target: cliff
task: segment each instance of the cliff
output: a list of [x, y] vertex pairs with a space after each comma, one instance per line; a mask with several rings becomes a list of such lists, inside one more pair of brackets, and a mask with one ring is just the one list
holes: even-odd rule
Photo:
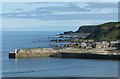
[[80, 26], [78, 30], [74, 32], [73, 31], [69, 31], [63, 33], [65, 34], [69, 34], [80, 33], [82, 34], [83, 33], [93, 33], [95, 31], [96, 27], [96, 25], [88, 25], [84, 26]]
[[97, 27], [94, 32], [90, 34], [87, 38], [88, 39], [101, 40], [106, 40], [107, 41], [120, 39], [120, 22], [107, 22], [109, 23], [105, 23], [100, 25], [95, 26]]
[[120, 39], [120, 22], [108, 22], [103, 24], [97, 25], [88, 25], [79, 27], [79, 29], [75, 32], [72, 31], [64, 32], [64, 34], [68, 34], [81, 33], [90, 33], [90, 35], [85, 38], [87, 39], [91, 39], [100, 41], [103, 40], [109, 41], [112, 40], [116, 40]]
[[87, 26], [88, 25], [84, 26], [79, 27], [79, 29], [74, 33], [93, 33], [97, 27], [96, 25], [89, 25]]

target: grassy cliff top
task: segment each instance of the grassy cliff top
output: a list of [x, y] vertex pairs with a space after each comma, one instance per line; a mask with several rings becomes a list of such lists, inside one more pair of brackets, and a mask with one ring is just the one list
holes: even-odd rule
[[75, 32], [72, 31], [64, 32], [64, 34], [68, 34], [81, 33], [90, 33], [90, 35], [85, 39], [90, 39], [102, 41], [100, 40], [106, 40], [107, 41], [120, 39], [120, 22], [107, 22], [107, 23], [96, 25], [87, 25], [79, 27], [79, 29]]
[[107, 22], [109, 23], [105, 23], [100, 25], [95, 26], [97, 27], [94, 32], [90, 34], [87, 38], [89, 39], [100, 40], [107, 40], [107, 41], [120, 39], [120, 22]]

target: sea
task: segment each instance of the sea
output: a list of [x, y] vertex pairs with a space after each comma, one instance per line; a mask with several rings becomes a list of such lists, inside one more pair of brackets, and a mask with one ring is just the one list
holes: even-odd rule
[[[9, 59], [8, 55], [10, 51], [14, 51], [15, 49], [30, 48], [51, 48], [50, 44], [56, 44], [55, 42], [51, 42], [50, 40], [58, 37], [56, 35], [64, 32], [52, 31], [54, 32], [46, 31], [3, 31], [2, 34], [2, 77], [118, 77], [118, 61], [116, 60], [107, 60], [89, 59], [80, 59], [62, 58], [53, 58], [49, 57], [39, 58], [25, 58], [13, 59]], [[54, 37], [55, 36], [57, 37]]]

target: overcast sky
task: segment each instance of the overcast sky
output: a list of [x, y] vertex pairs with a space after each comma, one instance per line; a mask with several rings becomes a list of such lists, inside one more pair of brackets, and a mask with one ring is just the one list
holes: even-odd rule
[[71, 30], [75, 31], [76, 30], [82, 25], [99, 24], [112, 21], [117, 21], [118, 19], [118, 2], [4, 2], [2, 6], [2, 11], [3, 25], [3, 30], [8, 30], [23, 31], [66, 31]]

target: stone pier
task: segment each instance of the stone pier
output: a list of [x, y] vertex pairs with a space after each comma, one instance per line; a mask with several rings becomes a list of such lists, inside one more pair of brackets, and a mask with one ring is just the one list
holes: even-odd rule
[[33, 58], [48, 57], [52, 57], [67, 58], [75, 58], [90, 59], [120, 59], [120, 52], [118, 51], [115, 52], [114, 50], [113, 52], [101, 50], [95, 49], [88, 50], [84, 49], [76, 48], [67, 48], [55, 50], [51, 48], [34, 48], [32, 49], [20, 49], [15, 52], [10, 52], [9, 54], [9, 58]]
[[21, 49], [17, 50], [16, 54], [15, 52], [10, 52], [9, 54], [9, 58], [30, 58], [43, 57], [49, 57], [52, 53], [56, 53], [55, 52], [53, 49], [49, 48], [36, 48], [32, 49]]

